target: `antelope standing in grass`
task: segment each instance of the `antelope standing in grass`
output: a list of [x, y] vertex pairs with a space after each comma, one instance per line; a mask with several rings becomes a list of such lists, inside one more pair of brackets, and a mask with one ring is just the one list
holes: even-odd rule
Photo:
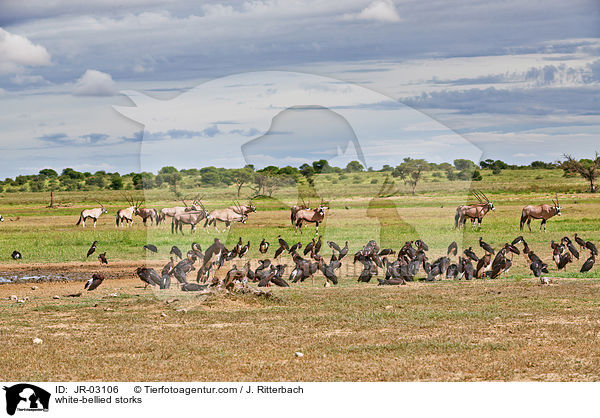
[[172, 218], [171, 232], [176, 234], [178, 230], [183, 234], [182, 228], [184, 224], [191, 226], [191, 233], [195, 232], [195, 227], [197, 223], [204, 219], [207, 219], [208, 213], [201, 202], [197, 202], [201, 208], [200, 210], [189, 211], [185, 211], [180, 213], [175, 214]]
[[493, 203], [489, 200], [485, 194], [480, 191], [472, 191], [473, 195], [478, 199], [479, 203], [471, 205], [462, 205], [457, 207], [455, 217], [455, 228], [465, 227], [466, 220], [470, 218], [472, 225], [476, 219], [478, 222], [478, 228], [481, 229], [481, 225], [483, 218], [490, 210], [493, 211], [495, 210]]
[[307, 208], [297, 209], [298, 205], [291, 208], [291, 217], [292, 223], [295, 227], [295, 232], [296, 234], [299, 228], [302, 234], [302, 226], [303, 222], [308, 223], [316, 223], [316, 230], [315, 235], [319, 234], [318, 233], [319, 224], [323, 222], [325, 215], [325, 211], [329, 208], [322, 201], [317, 209], [313, 209]]
[[217, 232], [222, 232], [217, 229], [217, 221], [223, 222], [226, 226], [226, 230], [229, 230], [233, 222], [240, 222], [244, 224], [246, 223], [247, 215], [243, 213], [243, 209], [237, 204], [234, 209], [229, 208], [223, 209], [216, 209], [210, 212], [206, 217], [206, 221], [204, 225], [205, 228], [210, 225], [213, 224]]
[[153, 208], [138, 208], [136, 212], [136, 215], [141, 217], [144, 225], [148, 224], [146, 223], [149, 218], [152, 224], [158, 224], [158, 212]]
[[118, 227], [124, 224], [128, 227], [133, 224], [133, 217], [137, 214], [138, 208], [139, 203], [134, 202], [133, 198], [125, 196], [126, 200], [131, 206], [127, 207], [128, 208], [118, 210], [116, 214], [116, 226]]
[[526, 223], [531, 233], [531, 228], [530, 224], [532, 219], [541, 219], [540, 232], [543, 226], [545, 233], [546, 231], [546, 224], [547, 220], [556, 215], [561, 216], [561, 208], [558, 201], [558, 197], [556, 194], [556, 200], [552, 199], [553, 205], [546, 204], [540, 205], [528, 205], [523, 208], [520, 223], [520, 230], [522, 231], [525, 223]]
[[85, 209], [81, 211], [79, 220], [76, 225], [82, 224], [82, 227], [85, 228], [85, 221], [88, 219], [93, 219], [94, 223], [94, 229], [96, 226], [97, 220], [102, 214], [107, 213], [106, 209], [104, 207], [101, 203], [96, 200], [96, 202], [100, 204], [100, 208], [89, 209]]
[[236, 205], [230, 206], [227, 208], [232, 210], [243, 214], [247, 216], [251, 213], [255, 213], [256, 211], [256, 206], [254, 205], [250, 202], [246, 205], [241, 205], [236, 202]]
[[188, 206], [185, 200], [182, 200], [185, 206], [178, 206], [167, 208], [162, 208], [158, 213], [157, 224], [165, 220], [167, 216], [172, 217], [177, 214], [192, 211], [201, 210], [200, 203], [201, 197], [199, 201], [197, 195], [191, 206]]

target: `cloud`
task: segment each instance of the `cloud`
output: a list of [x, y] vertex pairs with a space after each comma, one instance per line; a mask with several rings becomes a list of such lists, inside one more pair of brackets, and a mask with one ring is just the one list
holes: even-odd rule
[[106, 141], [110, 136], [106, 134], [92, 133], [73, 137], [68, 135], [65, 133], [57, 133], [53, 134], [48, 134], [38, 137], [42, 141], [57, 145], [76, 145], [85, 146], [97, 144], [99, 142]]
[[51, 56], [43, 46], [33, 44], [30, 40], [23, 36], [14, 34], [0, 28], [0, 74], [20, 73], [25, 67], [32, 66], [46, 66], [51, 64]]
[[345, 14], [343, 17], [344, 20], [366, 20], [382, 22], [400, 22], [401, 19], [396, 10], [395, 6], [391, 0], [375, 0], [357, 14]]
[[95, 70], [88, 69], [85, 73], [76, 83], [72, 92], [74, 96], [112, 96], [117, 94], [116, 86], [110, 74], [105, 73]]
[[16, 74], [14, 77], [11, 77], [11, 81], [15, 84], [22, 86], [25, 85], [46, 84], [50, 83], [41, 76], [37, 75]]

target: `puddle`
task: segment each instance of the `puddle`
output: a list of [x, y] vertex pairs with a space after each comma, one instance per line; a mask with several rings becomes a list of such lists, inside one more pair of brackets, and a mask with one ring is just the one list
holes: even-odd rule
[[83, 280], [87, 279], [86, 275], [82, 273], [56, 274], [36, 274], [34, 275], [25, 273], [17, 274], [13, 272], [9, 273], [4, 272], [0, 272], [0, 284], [10, 283], [27, 282], [43, 282], [62, 281]]

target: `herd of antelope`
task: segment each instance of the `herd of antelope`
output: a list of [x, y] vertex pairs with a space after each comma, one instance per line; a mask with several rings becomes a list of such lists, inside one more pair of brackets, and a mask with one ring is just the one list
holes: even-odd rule
[[[141, 208], [142, 201], [135, 201], [130, 197], [125, 197], [130, 206], [126, 208], [118, 210], [116, 216], [116, 226], [131, 226], [136, 215], [140, 217], [146, 226], [148, 218], [151, 224], [158, 225], [168, 217], [172, 218], [171, 227], [171, 233], [183, 232], [183, 225], [189, 225], [192, 233], [196, 231], [196, 225], [204, 221], [203, 227], [208, 233], [208, 227], [212, 225], [217, 232], [221, 232], [217, 226], [218, 222], [225, 224], [224, 230], [229, 230], [233, 223], [246, 223], [249, 214], [256, 212], [256, 207], [250, 202], [243, 205], [236, 201], [233, 205], [223, 209], [215, 209], [209, 212], [202, 203], [202, 198], [195, 197], [190, 207], [183, 199], [184, 206], [178, 206], [163, 208], [159, 211], [153, 208]], [[476, 190], [472, 192], [479, 203], [458, 206], [455, 213], [454, 224], [455, 229], [465, 228], [468, 219], [473, 227], [477, 224], [480, 230], [484, 216], [491, 211], [495, 211], [494, 205], [483, 192]], [[316, 235], [328, 209], [327, 203], [323, 201], [316, 207], [311, 209], [302, 199], [302, 203], [291, 207], [290, 220], [296, 231], [302, 233], [302, 227], [314, 222]], [[528, 205], [523, 208], [520, 220], [520, 230], [526, 224], [531, 232], [531, 220], [541, 220], [540, 229], [546, 231], [546, 221], [556, 215], [561, 217], [561, 209], [557, 194], [551, 205], [547, 204], [537, 205]], [[84, 226], [87, 219], [93, 220], [95, 228], [98, 218], [107, 211], [99, 201], [100, 208], [83, 209], [76, 225]], [[0, 221], [4, 220], [0, 214]]]

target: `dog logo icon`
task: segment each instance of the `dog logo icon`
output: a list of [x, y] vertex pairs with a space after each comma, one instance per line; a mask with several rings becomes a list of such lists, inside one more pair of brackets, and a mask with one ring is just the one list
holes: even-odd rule
[[6, 410], [9, 415], [14, 415], [16, 411], [48, 411], [51, 394], [47, 391], [37, 386], [26, 383], [21, 383], [8, 387], [4, 387], [6, 399]]

